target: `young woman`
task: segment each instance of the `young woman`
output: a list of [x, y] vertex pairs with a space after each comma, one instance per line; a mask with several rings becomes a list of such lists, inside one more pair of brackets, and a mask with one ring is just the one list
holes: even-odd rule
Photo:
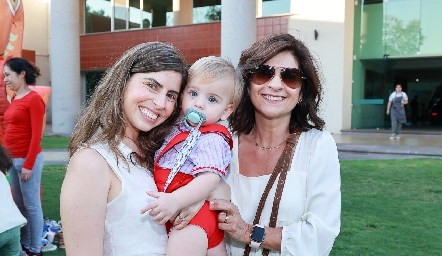
[[148, 214], [142, 215], [140, 211], [146, 204], [146, 190], [157, 190], [152, 173], [153, 167], [153, 157], [179, 116], [178, 98], [187, 81], [187, 65], [179, 51], [171, 45], [158, 42], [152, 42], [138, 45], [126, 51], [107, 73], [96, 89], [88, 105], [81, 115], [73, 134], [69, 147], [71, 157], [61, 192], [61, 215], [67, 255], [165, 255], [167, 238], [165, 227], [155, 223]]
[[40, 191], [41, 176], [44, 162], [42, 150], [40, 145], [45, 111], [45, 105], [42, 99], [38, 93], [31, 90], [28, 86], [36, 83], [36, 79], [40, 74], [38, 69], [26, 60], [22, 58], [12, 58], [6, 61], [3, 69], [4, 79], [6, 84], [15, 94], [9, 107], [5, 113], [4, 118], [6, 125], [4, 140], [5, 140], [5, 146], [11, 154], [13, 161], [13, 165], [9, 170], [10, 177], [14, 200], [23, 216], [27, 219], [27, 223], [21, 230], [21, 243], [25, 251], [31, 255], [41, 255], [41, 245], [43, 221], [43, 215], [41, 206]]

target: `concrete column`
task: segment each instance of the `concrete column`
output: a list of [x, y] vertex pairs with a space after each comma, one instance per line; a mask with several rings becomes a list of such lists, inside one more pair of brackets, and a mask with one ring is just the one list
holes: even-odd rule
[[221, 25], [221, 56], [225, 58], [230, 59], [235, 66], [238, 64], [241, 52], [252, 45], [256, 40], [256, 2], [248, 0], [222, 0]]
[[52, 107], [52, 132], [56, 134], [67, 135], [71, 135], [73, 129], [76, 123], [81, 104], [80, 64], [79, 37], [79, 0], [66, 0], [62, 1], [56, 0], [51, 2], [51, 44], [50, 59], [51, 63]]
[[183, 25], [192, 24], [193, 22], [193, 0], [173, 0], [174, 23], [174, 25]]
[[257, 18], [262, 17], [262, 0], [255, 0], [256, 2], [256, 16]]

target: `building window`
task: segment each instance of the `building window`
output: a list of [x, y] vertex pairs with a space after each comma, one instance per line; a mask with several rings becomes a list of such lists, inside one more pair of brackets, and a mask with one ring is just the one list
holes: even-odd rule
[[145, 28], [151, 28], [152, 26], [152, 14], [151, 5], [149, 4], [150, 0], [143, 0], [143, 5], [142, 10], [143, 8], [142, 15], [142, 27]]
[[129, 0], [129, 7], [128, 11], [129, 17], [129, 29], [132, 29], [141, 28], [142, 20], [143, 17], [142, 16], [141, 4], [140, 0]]
[[262, 0], [262, 17], [275, 15], [282, 14], [289, 14], [290, 12], [290, 8], [291, 0]]
[[366, 75], [364, 90], [364, 99], [383, 99], [384, 97], [384, 83], [385, 78], [383, 73], [377, 72], [376, 71], [367, 69], [366, 71], [365, 69], [365, 77]]
[[206, 23], [208, 22], [221, 21], [221, 1], [219, 0], [194, 0], [193, 3], [193, 15], [192, 20], [193, 24]]
[[121, 30], [147, 28], [155, 27], [166, 26], [167, 17], [172, 16], [172, 27], [173, 25], [173, 21], [172, 0], [163, 0], [159, 1], [155, 0], [113, 0], [113, 6], [110, 0], [85, 0], [85, 21], [86, 33], [92, 33], [105, 32], [117, 30]]
[[110, 0], [85, 0], [85, 21], [86, 33], [91, 33], [104, 32], [111, 31], [111, 15], [112, 9]]
[[126, 7], [126, 0], [114, 0], [114, 9], [113, 7], [114, 13], [114, 30], [126, 30], [127, 28], [127, 22], [128, 10]]

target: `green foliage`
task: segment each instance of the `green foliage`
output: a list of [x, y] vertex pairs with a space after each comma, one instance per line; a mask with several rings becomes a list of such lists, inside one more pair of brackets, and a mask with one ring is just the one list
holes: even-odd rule
[[44, 135], [41, 142], [41, 147], [44, 149], [67, 149], [69, 142], [71, 138], [70, 137], [66, 137], [55, 135]]
[[90, 13], [95, 14], [101, 16], [110, 17], [107, 15], [105, 15], [105, 11], [102, 9], [96, 10], [92, 10], [91, 6], [87, 4], [86, 5], [86, 13]]
[[385, 25], [384, 30], [384, 43], [386, 47], [386, 54], [393, 56], [414, 55], [421, 50], [420, 49], [424, 42], [426, 38], [422, 33], [422, 30], [420, 26], [420, 21], [415, 19], [410, 21], [408, 24], [404, 24], [404, 21], [394, 16], [387, 16]]
[[205, 16], [206, 16], [207, 21], [221, 21], [221, 6], [210, 6]]

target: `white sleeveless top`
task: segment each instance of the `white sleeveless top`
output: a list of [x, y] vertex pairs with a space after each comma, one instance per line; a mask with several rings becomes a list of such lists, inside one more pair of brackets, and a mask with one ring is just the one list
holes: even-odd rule
[[101, 143], [90, 146], [101, 154], [116, 175], [122, 183], [122, 191], [116, 198], [107, 204], [107, 209], [105, 222], [104, 243], [104, 255], [108, 256], [151, 255], [166, 255], [166, 250], [167, 236], [165, 226], [156, 224], [147, 213], [143, 215], [140, 212], [141, 208], [147, 205], [147, 196], [146, 191], [157, 191], [153, 176], [146, 168], [133, 164], [130, 159], [131, 149], [124, 144], [120, 142], [119, 149], [126, 158], [129, 165], [122, 158], [118, 159], [118, 166], [116, 156], [109, 149], [107, 143]]

